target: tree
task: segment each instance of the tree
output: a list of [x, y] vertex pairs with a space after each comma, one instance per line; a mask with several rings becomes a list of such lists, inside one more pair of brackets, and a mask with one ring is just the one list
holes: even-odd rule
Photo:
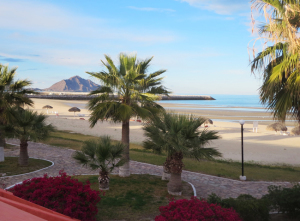
[[19, 166], [27, 166], [29, 157], [28, 154], [28, 141], [38, 141], [47, 139], [49, 136], [51, 131], [54, 131], [54, 127], [50, 124], [47, 125], [45, 121], [48, 117], [44, 115], [31, 110], [27, 110], [22, 108], [13, 108], [9, 109], [10, 116], [9, 124], [4, 127], [6, 137], [11, 138], [16, 138], [20, 140], [20, 145]]
[[112, 143], [111, 138], [107, 136], [103, 136], [97, 141], [93, 140], [85, 141], [81, 151], [76, 151], [73, 157], [78, 163], [84, 166], [89, 167], [93, 170], [100, 169], [99, 174], [99, 189], [104, 190], [109, 190], [109, 173], [115, 168], [121, 166], [125, 161], [119, 160], [121, 157], [123, 152], [124, 144], [120, 142]]
[[119, 65], [117, 67], [109, 56], [105, 55], [106, 63], [101, 60], [104, 66], [107, 70], [96, 73], [94, 72], [87, 72], [90, 76], [97, 78], [102, 84], [100, 88], [90, 93], [90, 95], [98, 95], [90, 100], [88, 105], [91, 112], [90, 122], [90, 126], [94, 127], [98, 120], [106, 120], [109, 118], [114, 122], [122, 122], [122, 141], [125, 145], [123, 156], [125, 162], [124, 166], [120, 167], [119, 175], [125, 177], [130, 176], [129, 159], [130, 161], [129, 152], [129, 131], [130, 133], [129, 126], [130, 118], [136, 116], [140, 117], [144, 119], [158, 112], [163, 109], [160, 105], [154, 102], [159, 99], [159, 95], [168, 95], [169, 93], [162, 84], [162, 78], [159, 76], [167, 70], [160, 70], [148, 75], [146, 74], [148, 70], [152, 58], [141, 61], [137, 61], [136, 56], [129, 56], [121, 53], [119, 57]]
[[[37, 93], [30, 90], [24, 89], [32, 84], [27, 80], [15, 80], [15, 77], [17, 68], [8, 69], [9, 67], [0, 64], [0, 125], [6, 125], [8, 120], [8, 109], [15, 106], [32, 105], [33, 103], [31, 99], [26, 96], [26, 94], [31, 93]], [[3, 149], [5, 145], [5, 135], [4, 131], [0, 129], [0, 155], [4, 156], [4, 151]], [[4, 160], [4, 157], [2, 160], [0, 157], [0, 161]]]
[[170, 180], [168, 184], [168, 191], [170, 194], [177, 195], [181, 194], [182, 188], [181, 179], [181, 175], [183, 167], [184, 166], [182, 161], [183, 157], [195, 158], [199, 161], [201, 159], [211, 159], [214, 157], [220, 157], [221, 153], [213, 148], [203, 148], [212, 140], [219, 138], [216, 131], [210, 131], [206, 129], [200, 131], [198, 128], [207, 120], [203, 118], [196, 118], [191, 115], [181, 115], [163, 112], [160, 115], [152, 117], [151, 121], [145, 124], [144, 128], [147, 139], [143, 142], [146, 149], [151, 149], [158, 153], [165, 152], [167, 155], [167, 159], [163, 167], [171, 173]]
[[259, 32], [260, 38], [264, 38], [267, 45], [274, 44], [267, 47], [261, 52], [256, 55], [253, 60], [251, 66], [252, 72], [257, 72], [262, 75], [263, 83], [260, 89], [260, 95], [262, 104], [266, 105], [273, 113], [274, 119], [280, 120], [284, 122], [288, 114], [297, 119], [300, 125], [300, 76], [299, 69], [300, 65], [299, 61], [300, 43], [299, 39], [300, 15], [300, 2], [297, 0], [257, 0], [253, 2], [253, 8], [259, 9], [263, 9], [263, 14], [266, 19], [266, 23], [260, 27]]

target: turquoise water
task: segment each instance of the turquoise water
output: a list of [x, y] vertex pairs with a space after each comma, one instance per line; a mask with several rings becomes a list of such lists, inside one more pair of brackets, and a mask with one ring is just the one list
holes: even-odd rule
[[[261, 111], [265, 112], [266, 110], [260, 103], [259, 96], [257, 95], [209, 95], [216, 99], [217, 100], [167, 100], [159, 101], [159, 103], [167, 103], [174, 104], [189, 105], [186, 107], [172, 107], [172, 109], [180, 109], [199, 108], [201, 105], [201, 109], [207, 109], [218, 108], [218, 110], [222, 109], [226, 110], [245, 111], [257, 111], [261, 112]], [[72, 107], [77, 107], [81, 109], [86, 108], [84, 104], [76, 103], [72, 103], [72, 101], [65, 101], [64, 103], [69, 106]]]
[[260, 100], [258, 95], [209, 95], [211, 96], [217, 100], [182, 100], [176, 101], [178, 100], [173, 100], [169, 101], [169, 100], [160, 101], [160, 103], [184, 104], [187, 105], [199, 105], [215, 107], [234, 108], [234, 107], [253, 108], [263, 108], [265, 107], [260, 104]]

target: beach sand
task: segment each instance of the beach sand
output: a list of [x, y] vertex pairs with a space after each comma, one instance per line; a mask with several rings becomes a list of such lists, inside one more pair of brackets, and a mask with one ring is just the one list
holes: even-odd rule
[[[218, 148], [223, 155], [223, 159], [230, 159], [237, 161], [241, 161], [241, 127], [237, 120], [243, 119], [248, 120], [244, 126], [244, 157], [245, 161], [252, 161], [267, 164], [279, 164], [300, 165], [300, 136], [284, 136], [271, 131], [266, 131], [266, 125], [271, 123], [272, 118], [269, 113], [256, 111], [243, 111], [239, 108], [233, 109], [224, 109], [220, 110], [216, 108], [183, 105], [167, 104], [162, 103], [162, 106], [174, 112], [186, 113], [191, 113], [197, 116], [204, 116], [215, 120], [213, 125], [211, 125], [206, 129], [218, 131], [222, 138], [218, 140], [211, 142], [210, 146]], [[104, 121], [97, 124], [94, 128], [90, 128], [88, 120], [89, 112], [85, 107], [88, 101], [75, 101], [43, 99], [33, 99], [35, 106], [32, 108], [40, 112], [46, 113], [45, 109], [41, 108], [46, 105], [54, 106], [50, 111], [48, 121], [60, 130], [67, 130], [94, 136], [108, 135], [117, 140], [121, 140], [121, 123], [116, 124]], [[135, 121], [130, 121], [130, 142], [137, 143], [141, 143], [145, 139], [142, 128], [142, 124]], [[73, 113], [68, 112], [68, 109], [74, 106], [80, 107], [81, 111], [79, 114], [84, 114], [84, 117], [79, 117], [75, 112], [75, 118]], [[252, 120], [259, 120], [258, 132], [253, 132]], [[289, 132], [292, 129], [296, 122], [287, 122]], [[51, 111], [59, 113], [58, 117]]]

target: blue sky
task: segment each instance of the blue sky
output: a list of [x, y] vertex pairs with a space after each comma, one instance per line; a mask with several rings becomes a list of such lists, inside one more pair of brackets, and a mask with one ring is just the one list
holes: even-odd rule
[[108, 1], [100, 0], [79, 1], [75, 0], [35, 0], [28, 1], [0, 0], [0, 47], [0, 63], [18, 67], [18, 77], [31, 79], [34, 87], [45, 88], [60, 80], [69, 78], [75, 75], [85, 78], [89, 78], [85, 71], [99, 71], [104, 69], [100, 62], [106, 53], [116, 60], [120, 52], [135, 53], [140, 60], [154, 56], [150, 71], [161, 69], [166, 69], [164, 84], [172, 91], [177, 94], [256, 94], [261, 82], [258, 78], [251, 74], [249, 63], [249, 55], [248, 44], [256, 37], [251, 34], [250, 3], [246, 0], [116, 0]]

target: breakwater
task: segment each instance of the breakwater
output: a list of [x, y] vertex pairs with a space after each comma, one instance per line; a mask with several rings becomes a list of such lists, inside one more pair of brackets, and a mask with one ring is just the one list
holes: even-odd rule
[[[27, 96], [31, 98], [44, 99], [67, 100], [89, 100], [97, 95], [90, 96], [86, 94], [62, 94], [57, 93], [59, 94], [50, 94], [28, 95]], [[205, 95], [171, 95], [169, 96], [162, 96], [161, 95], [160, 100], [215, 100], [213, 97]]]

